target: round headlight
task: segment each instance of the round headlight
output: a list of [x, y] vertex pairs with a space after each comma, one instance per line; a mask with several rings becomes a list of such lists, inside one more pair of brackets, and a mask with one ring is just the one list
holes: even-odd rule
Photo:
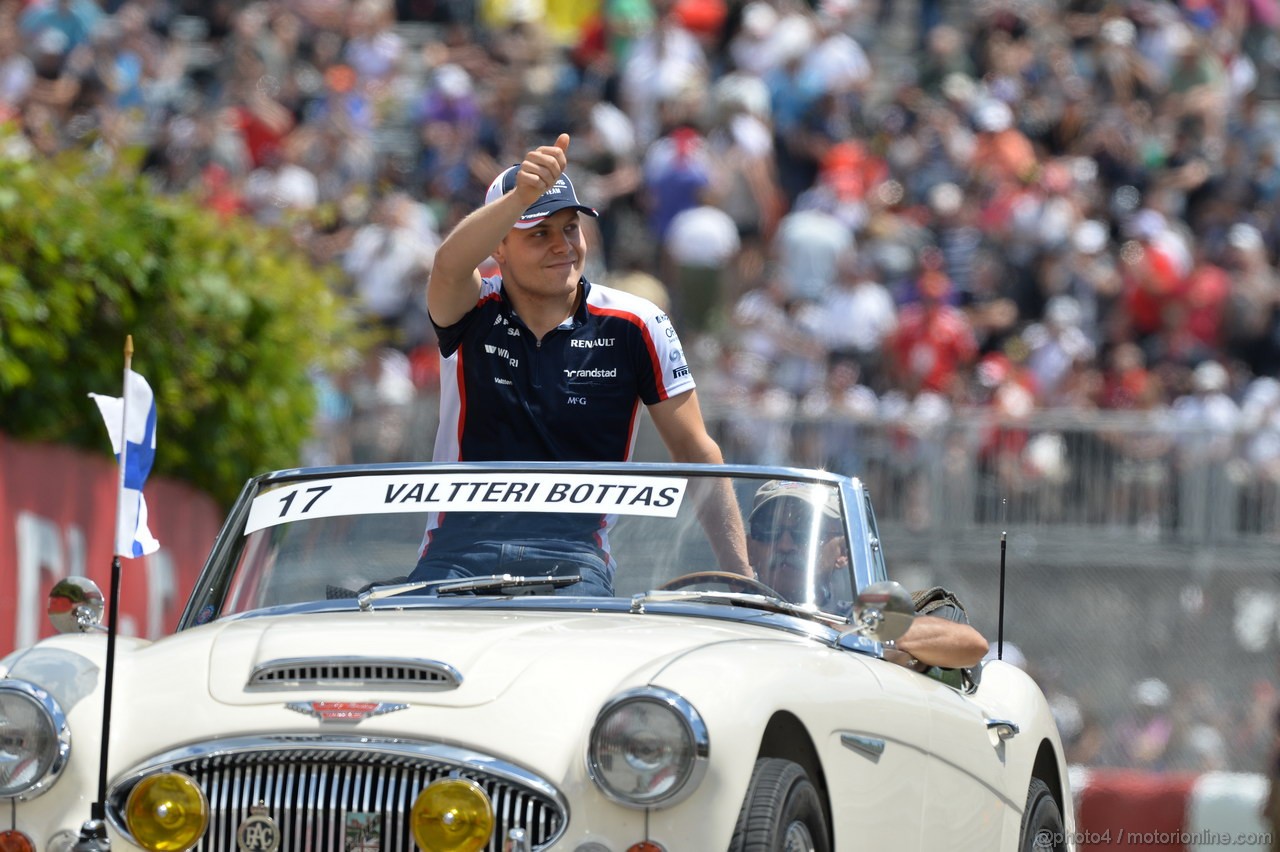
[[165, 772], [145, 777], [130, 792], [125, 809], [125, 822], [135, 841], [149, 852], [184, 852], [196, 845], [206, 830], [210, 818], [206, 797], [197, 783], [187, 775], [177, 772]]
[[29, 799], [39, 795], [49, 788], [65, 766], [70, 752], [70, 733], [64, 714], [57, 703], [45, 690], [22, 680], [5, 680], [0, 683], [0, 798]]
[[616, 697], [602, 709], [591, 732], [588, 756], [588, 769], [593, 780], [610, 799], [631, 807], [648, 807], [670, 805], [682, 800], [694, 790], [705, 772], [709, 750], [708, 736], [700, 715], [687, 701], [669, 690], [647, 687], [626, 692]]
[[463, 778], [448, 778], [433, 782], [419, 794], [411, 810], [411, 822], [414, 838], [421, 849], [433, 852], [475, 852], [487, 846], [493, 831], [494, 817], [489, 797], [478, 784]]

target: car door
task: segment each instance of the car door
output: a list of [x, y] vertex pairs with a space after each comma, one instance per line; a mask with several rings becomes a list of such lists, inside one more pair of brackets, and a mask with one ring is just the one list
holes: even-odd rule
[[1021, 808], [1025, 802], [1010, 802], [1006, 794], [1005, 741], [1001, 739], [999, 726], [989, 727], [988, 723], [997, 720], [959, 690], [924, 674], [916, 674], [927, 697], [931, 716], [929, 749], [931, 756], [925, 792], [925, 817], [923, 821], [923, 849], [966, 848], [996, 850], [1001, 848], [1001, 834], [1008, 807]]
[[849, 691], [830, 707], [827, 740], [821, 747], [833, 816], [834, 849], [861, 849], [921, 850], [930, 848], [922, 844], [921, 818], [924, 812], [926, 776], [930, 762], [928, 749], [931, 711], [921, 686], [907, 669], [851, 652], [850, 662], [874, 677], [844, 677], [838, 691]]

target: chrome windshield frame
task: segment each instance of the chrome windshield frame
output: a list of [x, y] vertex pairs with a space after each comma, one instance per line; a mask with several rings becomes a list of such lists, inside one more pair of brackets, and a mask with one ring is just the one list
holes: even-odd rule
[[[728, 477], [741, 480], [785, 479], [837, 487], [851, 544], [850, 565], [854, 592], [881, 578], [876, 555], [870, 546], [866, 491], [860, 480], [825, 471], [782, 466], [724, 465], [630, 462], [601, 463], [589, 462], [556, 463], [546, 462], [429, 463], [406, 462], [395, 463], [286, 469], [263, 474], [248, 481], [229, 511], [176, 627], [179, 632], [221, 617], [236, 557], [242, 545], [253, 499], [265, 491], [284, 485], [336, 477], [407, 474], [443, 474], [473, 473], [643, 475], [695, 478]], [[273, 612], [309, 610], [307, 605], [270, 608]], [[322, 604], [315, 609], [329, 609]], [[464, 605], [454, 599], [453, 605]]]

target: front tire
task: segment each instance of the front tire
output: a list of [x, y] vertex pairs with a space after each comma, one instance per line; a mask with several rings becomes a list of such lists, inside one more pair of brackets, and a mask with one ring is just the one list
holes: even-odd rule
[[820, 799], [816, 789], [804, 770], [797, 763], [777, 758], [763, 758], [756, 762], [748, 790], [735, 826], [729, 852], [830, 852], [830, 842]]
[[1023, 815], [1021, 837], [1019, 848], [1020, 852], [1066, 852], [1067, 848], [1064, 825], [1061, 810], [1049, 787], [1042, 779], [1032, 778], [1029, 788], [1025, 811]]

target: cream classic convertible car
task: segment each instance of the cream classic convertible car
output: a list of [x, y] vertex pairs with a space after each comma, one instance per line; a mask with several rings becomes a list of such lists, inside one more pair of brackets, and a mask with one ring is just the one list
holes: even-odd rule
[[[941, 679], [884, 660], [884, 647], [912, 624], [911, 597], [889, 579], [869, 495], [857, 479], [798, 469], [668, 465], [404, 464], [282, 471], [253, 479], [229, 513], [174, 635], [153, 641], [118, 637], [109, 678], [100, 591], [86, 580], [65, 581], [54, 590], [49, 611], [62, 633], [0, 660], [0, 850], [372, 850], [631, 852], [734, 850], [1073, 850], [1074, 821], [1060, 740], [1038, 687], [1018, 669], [997, 661]], [[106, 683], [114, 695], [108, 726], [102, 720]], [[750, 579], [740, 558], [744, 551], [758, 568]], [[778, 546], [787, 558], [760, 555]]]

